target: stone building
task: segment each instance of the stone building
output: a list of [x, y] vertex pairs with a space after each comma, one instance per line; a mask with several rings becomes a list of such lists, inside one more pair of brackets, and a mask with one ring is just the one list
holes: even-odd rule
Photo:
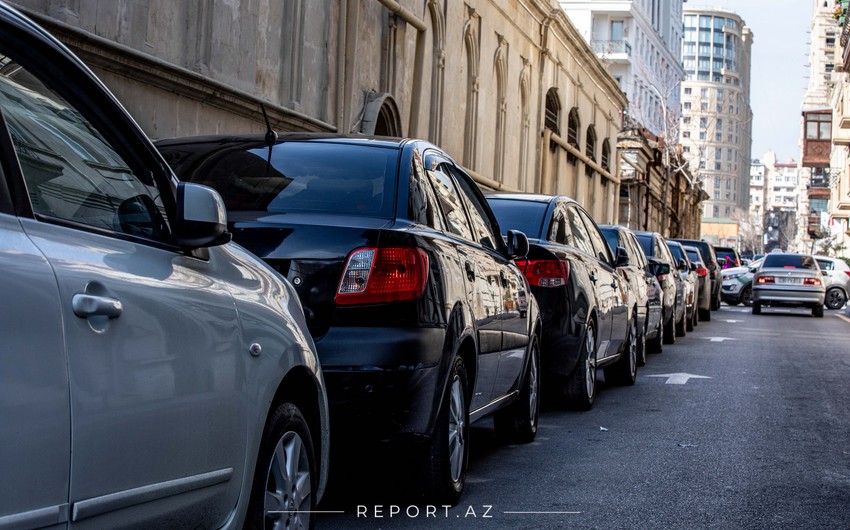
[[377, 134], [426, 138], [444, 148], [486, 188], [569, 194], [583, 204], [599, 222], [616, 223], [618, 188], [616, 140], [627, 99], [554, 0], [197, 0], [174, 2], [158, 0], [19, 0], [14, 3], [66, 43], [92, 67], [152, 138], [213, 133], [262, 132], [265, 128], [260, 105], [264, 104], [274, 127], [279, 130]]

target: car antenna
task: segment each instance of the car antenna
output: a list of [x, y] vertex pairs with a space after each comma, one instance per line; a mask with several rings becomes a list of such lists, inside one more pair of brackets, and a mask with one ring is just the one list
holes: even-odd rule
[[276, 144], [278, 137], [277, 133], [272, 129], [264, 104], [261, 102], [261, 108], [267, 129], [265, 136], [265, 142], [268, 147], [268, 152], [266, 172], [266, 176], [267, 178], [270, 169], [272, 152], [272, 147]]

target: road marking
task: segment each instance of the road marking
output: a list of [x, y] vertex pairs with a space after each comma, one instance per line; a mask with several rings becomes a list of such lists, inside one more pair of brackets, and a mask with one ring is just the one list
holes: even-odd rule
[[850, 318], [845, 317], [847, 316], [841, 315], [834, 315], [841, 319], [845, 321], [850, 322]]
[[674, 374], [665, 374], [649, 375], [648, 377], [668, 378], [665, 384], [680, 384], [682, 385], [687, 383], [689, 379], [693, 378], [696, 379], [711, 379], [711, 377], [684, 373], [676, 373]]
[[711, 342], [718, 342], [731, 341], [738, 340], [734, 338], [722, 337], [700, 337], [700, 338], [708, 340]]
[[724, 321], [729, 323], [733, 323], [744, 322], [741, 320], [736, 320], [733, 319], [729, 320], [724, 320]]

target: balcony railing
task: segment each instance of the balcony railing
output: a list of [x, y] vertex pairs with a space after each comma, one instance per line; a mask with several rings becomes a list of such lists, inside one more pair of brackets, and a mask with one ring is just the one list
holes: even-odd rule
[[632, 48], [628, 42], [624, 40], [591, 40], [591, 48], [598, 54], [605, 55], [620, 54], [624, 54], [630, 57]]

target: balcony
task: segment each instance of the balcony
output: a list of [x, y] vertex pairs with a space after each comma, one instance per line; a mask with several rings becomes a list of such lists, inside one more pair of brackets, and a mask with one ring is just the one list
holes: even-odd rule
[[630, 60], [632, 49], [631, 45], [626, 40], [599, 40], [595, 39], [591, 41], [591, 47], [596, 54], [602, 59], [616, 62], [621, 61], [626, 62]]

